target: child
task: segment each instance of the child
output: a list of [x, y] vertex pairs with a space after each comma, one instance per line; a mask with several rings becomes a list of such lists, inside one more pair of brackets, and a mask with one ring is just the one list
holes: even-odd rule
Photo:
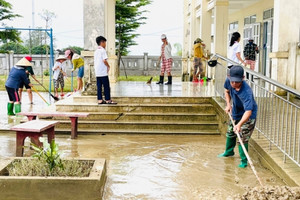
[[5, 84], [6, 89], [8, 94], [9, 100], [7, 107], [7, 114], [10, 115], [15, 115], [13, 111], [14, 107], [14, 102], [15, 104], [15, 113], [17, 113], [21, 112], [21, 106], [18, 92], [19, 86], [22, 83], [31, 87], [33, 86], [30, 82], [26, 75], [25, 68], [32, 65], [26, 58], [22, 58], [22, 59], [18, 61], [14, 67], [12, 68], [10, 72], [7, 80]]
[[63, 91], [64, 85], [64, 76], [66, 76], [65, 68], [63, 63], [67, 58], [63, 57], [65, 56], [60, 55], [56, 60], [56, 63], [55, 63], [53, 68], [51, 69], [54, 71], [53, 78], [55, 89], [55, 96], [58, 97], [58, 92], [59, 84], [61, 87], [61, 94], [62, 98], [64, 95]]
[[[96, 38], [96, 42], [98, 46], [97, 50], [94, 53], [94, 62], [95, 74], [97, 81], [97, 95], [98, 103], [99, 105], [107, 103], [108, 104], [117, 104], [117, 103], [111, 100], [110, 91], [110, 87], [108, 73], [110, 69], [110, 67], [107, 61], [108, 56], [105, 49], [106, 45], [106, 40], [103, 36], [99, 36]], [[104, 87], [105, 102], [102, 98], [102, 84]]]
[[81, 91], [83, 88], [83, 83], [82, 79], [84, 75], [84, 62], [83, 58], [79, 57], [81, 56], [77, 54], [72, 51], [72, 50], [69, 49], [65, 51], [65, 57], [70, 60], [72, 61], [73, 67], [72, 72], [79, 68], [77, 76], [77, 91]]

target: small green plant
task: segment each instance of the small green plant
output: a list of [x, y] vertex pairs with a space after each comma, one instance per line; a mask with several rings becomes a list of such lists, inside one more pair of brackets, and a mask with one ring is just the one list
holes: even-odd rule
[[48, 69], [43, 72], [43, 73], [45, 76], [49, 76], [50, 74]]
[[43, 138], [40, 138], [40, 140], [43, 144], [43, 146], [41, 147], [36, 146], [38, 145], [32, 144], [32, 147], [35, 152], [33, 156], [31, 157], [35, 157], [39, 159], [40, 160], [44, 160], [48, 165], [51, 174], [55, 168], [58, 167], [62, 169], [64, 168], [60, 155], [58, 151], [58, 146], [55, 142], [55, 140], [52, 140], [50, 144]]

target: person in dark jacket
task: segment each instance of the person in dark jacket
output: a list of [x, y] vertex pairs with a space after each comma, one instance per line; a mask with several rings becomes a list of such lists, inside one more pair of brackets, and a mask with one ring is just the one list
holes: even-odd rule
[[5, 84], [6, 90], [8, 94], [9, 100], [7, 107], [7, 114], [10, 115], [15, 115], [13, 109], [14, 111], [14, 104], [15, 106], [15, 113], [17, 113], [21, 112], [21, 107], [20, 100], [18, 92], [19, 87], [21, 83], [24, 83], [32, 87], [32, 85], [29, 81], [26, 74], [25, 69], [27, 67], [32, 65], [26, 58], [22, 58], [22, 59], [18, 61], [14, 67], [12, 68], [10, 72], [7, 80]]
[[[24, 85], [27, 91], [30, 103], [31, 104], [33, 104], [33, 97], [31, 87], [23, 82], [21, 82], [19, 86], [19, 91], [20, 103], [22, 100], [22, 95]], [[25, 69], [26, 74], [29, 81], [30, 82], [29, 76], [30, 76], [39, 83], [34, 74], [34, 72], [32, 66], [27, 66]], [[32, 57], [28, 56], [24, 57], [30, 62], [32, 61]]]

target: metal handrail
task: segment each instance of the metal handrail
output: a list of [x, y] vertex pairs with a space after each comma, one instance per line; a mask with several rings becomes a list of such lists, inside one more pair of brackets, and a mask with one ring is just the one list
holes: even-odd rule
[[254, 75], [259, 78], [274, 85], [276, 85], [275, 86], [287, 91], [288, 92], [293, 94], [299, 97], [300, 97], [300, 92], [296, 90], [295, 89], [288, 86], [282, 84], [261, 74], [254, 71], [250, 69], [245, 67], [234, 61], [222, 56], [218, 54], [214, 54], [210, 59], [211, 60], [213, 60], [214, 57], [217, 57], [217, 59], [219, 58], [227, 62], [232, 64], [233, 65], [238, 65], [242, 66], [247, 73]]
[[[300, 167], [300, 107], [289, 100], [289, 94], [291, 93], [300, 97], [300, 93], [291, 87], [284, 85], [263, 75], [242, 66], [247, 73], [251, 76], [255, 76], [256, 80], [252, 81], [246, 80], [253, 91], [254, 97], [258, 105], [257, 116], [257, 122], [255, 128], [257, 131], [257, 137], [262, 136], [269, 141], [269, 149], [271, 150], [273, 146], [279, 149], [283, 154], [284, 163], [287, 158], [291, 159], [294, 163]], [[215, 91], [216, 97], [220, 97], [225, 101], [224, 92], [224, 82], [227, 76], [227, 67], [217, 62], [215, 76]], [[212, 56], [211, 60], [214, 58], [219, 59], [219, 58], [233, 65], [239, 65], [239, 64], [218, 54]], [[287, 92], [287, 98], [276, 94], [276, 88], [279, 88]]]

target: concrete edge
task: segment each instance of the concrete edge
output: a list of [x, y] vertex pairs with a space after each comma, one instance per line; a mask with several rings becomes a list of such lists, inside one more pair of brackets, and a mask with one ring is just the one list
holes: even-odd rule
[[[249, 143], [256, 154], [257, 154], [259, 161], [262, 165], [264, 167], [268, 169], [278, 176], [288, 185], [292, 187], [299, 186], [300, 186], [300, 184], [294, 176], [285, 170], [285, 165], [287, 164], [276, 162], [277, 161], [273, 158], [272, 158], [270, 154], [263, 148], [255, 138], [253, 132], [253, 134]], [[228, 117], [223, 108], [225, 104], [223, 99], [219, 98], [212, 98], [212, 103], [215, 108], [220, 124], [219, 126], [221, 135], [225, 135], [227, 128], [227, 123]]]
[[255, 138], [251, 137], [250, 144], [253, 148], [252, 148], [258, 156], [259, 162], [265, 167], [274, 173], [278, 176], [288, 185], [292, 187], [299, 186], [292, 177], [288, 175], [288, 173], [284, 170], [282, 165], [278, 163], [261, 147], [258, 143]]

